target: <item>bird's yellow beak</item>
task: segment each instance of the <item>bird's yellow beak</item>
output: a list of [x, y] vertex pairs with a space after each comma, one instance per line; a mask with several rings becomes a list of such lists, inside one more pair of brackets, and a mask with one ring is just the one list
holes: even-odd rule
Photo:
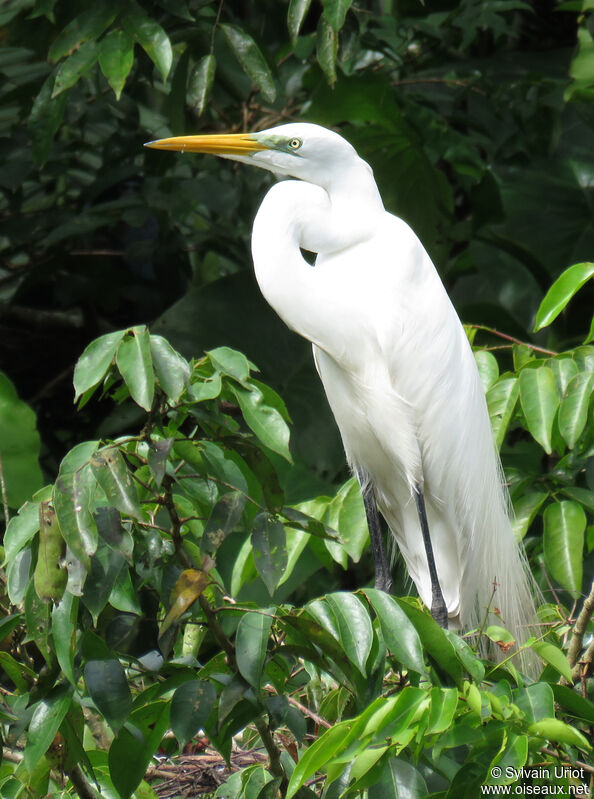
[[254, 152], [270, 149], [268, 146], [251, 134], [236, 134], [193, 135], [168, 138], [147, 142], [144, 146], [157, 149], [225, 155], [247, 155]]

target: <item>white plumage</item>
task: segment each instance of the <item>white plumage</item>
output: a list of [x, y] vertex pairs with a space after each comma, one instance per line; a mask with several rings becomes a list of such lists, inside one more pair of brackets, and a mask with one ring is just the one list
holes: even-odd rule
[[[268, 191], [254, 221], [252, 245], [256, 276], [264, 297], [290, 328], [313, 343], [314, 359], [340, 431], [350, 466], [372, 486], [380, 510], [393, 533], [419, 594], [427, 606], [432, 607], [432, 584], [415, 499], [417, 490], [423, 493], [437, 571], [451, 626], [467, 630], [482, 625], [489, 610], [499, 609], [502, 622], [522, 641], [535, 617], [529, 574], [513, 537], [483, 389], [467, 337], [429, 256], [408, 224], [385, 211], [370, 168], [341, 136], [319, 126], [299, 123], [285, 125], [260, 133], [221, 137], [182, 137], [154, 143], [161, 148], [211, 152], [299, 179], [278, 182]], [[314, 268], [302, 257], [300, 247], [318, 254]]]

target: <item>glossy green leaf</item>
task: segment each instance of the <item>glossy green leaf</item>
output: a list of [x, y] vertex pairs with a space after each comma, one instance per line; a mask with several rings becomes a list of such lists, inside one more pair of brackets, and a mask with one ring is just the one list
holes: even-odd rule
[[288, 31], [294, 44], [299, 35], [301, 27], [309, 9], [312, 0], [290, 0], [287, 15], [287, 23]]
[[520, 399], [529, 432], [537, 440], [549, 455], [552, 451], [552, 431], [554, 419], [559, 405], [559, 397], [553, 372], [549, 367], [524, 368], [519, 376], [520, 390]]
[[592, 747], [586, 738], [580, 731], [558, 719], [552, 718], [539, 721], [531, 725], [528, 729], [529, 734], [549, 740], [549, 741], [563, 743], [577, 747], [585, 751], [591, 751]]
[[30, 772], [47, 751], [53, 740], [72, 702], [72, 689], [68, 686], [59, 686], [51, 691], [47, 697], [37, 703], [34, 707], [28, 730], [27, 741], [24, 752], [24, 761], [27, 768]]
[[337, 33], [340, 31], [344, 24], [347, 12], [353, 3], [353, 0], [322, 0], [323, 10], [324, 17], [333, 30]]
[[174, 350], [166, 339], [157, 335], [150, 335], [150, 349], [154, 371], [160, 386], [167, 396], [170, 402], [177, 403], [189, 380], [190, 370], [188, 362], [178, 353]]
[[385, 760], [379, 773], [378, 778], [368, 789], [368, 799], [424, 799], [427, 795], [427, 786], [420, 771], [411, 764], [402, 759], [392, 757]]
[[95, 3], [73, 19], [67, 25], [54, 40], [49, 50], [48, 57], [50, 61], [55, 62], [78, 49], [85, 41], [98, 39], [104, 31], [113, 21], [117, 13], [117, 5], [109, 0], [105, 0], [100, 3]]
[[572, 682], [572, 674], [570, 665], [563, 651], [551, 643], [544, 641], [538, 641], [531, 646], [537, 654], [547, 663], [550, 665], [564, 677], [568, 680]]
[[594, 385], [594, 373], [586, 373], [582, 372], [574, 377], [569, 383], [560, 404], [558, 418], [559, 430], [569, 448], [573, 448], [584, 430], [588, 417], [588, 410]]
[[270, 596], [272, 596], [284, 574], [287, 564], [286, 534], [284, 526], [280, 521], [264, 511], [254, 518], [251, 536], [251, 541], [253, 549], [254, 562], [258, 573], [267, 587]]
[[123, 18], [122, 23], [124, 30], [140, 44], [159, 71], [163, 80], [166, 80], [171, 68], [173, 59], [173, 52], [171, 42], [165, 31], [157, 21], [147, 15], [138, 5], [135, 10]]
[[132, 698], [124, 670], [119, 660], [113, 659], [93, 660], [87, 662], [84, 669], [85, 682], [90, 695], [96, 706], [113, 729], [117, 731], [128, 717], [132, 707]]
[[508, 777], [509, 774], [515, 775], [526, 764], [528, 756], [528, 739], [526, 735], [518, 735], [511, 731], [504, 736], [503, 744], [495, 757], [491, 762], [487, 779], [485, 784], [494, 784], [503, 785], [517, 781], [515, 776]]
[[121, 454], [116, 447], [110, 447], [97, 451], [92, 457], [90, 463], [95, 478], [105, 493], [109, 503], [123, 513], [137, 519], [142, 520], [142, 512], [139, 504], [136, 486]]
[[250, 374], [250, 363], [244, 354], [229, 347], [219, 347], [215, 349], [207, 351], [209, 359], [214, 367], [223, 374], [232, 377], [240, 383], [247, 386], [247, 381]]
[[134, 40], [127, 32], [121, 29], [117, 29], [109, 32], [100, 42], [98, 59], [101, 70], [115, 94], [118, 101], [134, 61]]
[[480, 350], [473, 352], [483, 387], [486, 393], [497, 380], [499, 376], [499, 365], [494, 355], [490, 352], [486, 350]]
[[274, 608], [264, 608], [252, 613], [248, 612], [243, 615], [238, 623], [235, 646], [237, 665], [239, 672], [250, 685], [259, 690], [266, 657], [269, 638], [273, 620]]
[[355, 477], [350, 477], [338, 490], [328, 506], [324, 519], [326, 525], [340, 534], [340, 542], [335, 545], [344, 548], [353, 562], [358, 562], [369, 539], [365, 510], [359, 482]]
[[230, 47], [241, 66], [256, 87], [262, 92], [264, 99], [268, 102], [273, 102], [276, 98], [276, 86], [271, 72], [261, 51], [250, 35], [244, 30], [236, 26], [224, 23], [220, 27]]
[[133, 710], [128, 723], [120, 729], [111, 745], [108, 756], [109, 772], [120, 799], [128, 799], [140, 784], [145, 772], [169, 725], [169, 716], [170, 702], [158, 701]]
[[394, 598], [382, 591], [375, 589], [364, 589], [365, 593], [379, 619], [383, 637], [387, 647], [402, 665], [421, 674], [426, 674], [423, 651], [419, 634], [411, 621]]
[[214, 506], [206, 523], [201, 543], [201, 549], [203, 553], [214, 554], [223, 541], [233, 530], [240, 521], [246, 502], [246, 496], [238, 491], [225, 493]]
[[373, 632], [371, 621], [366, 607], [357, 596], [346, 592], [336, 592], [326, 596], [325, 602], [331, 609], [333, 616], [336, 621], [338, 638], [347, 657], [359, 670], [364, 677], [367, 673], [366, 664], [372, 646]]
[[421, 640], [423, 647], [432, 657], [437, 665], [452, 677], [457, 685], [461, 685], [463, 673], [461, 664], [454, 647], [444, 632], [428, 613], [421, 611], [407, 600], [395, 598], [397, 602], [414, 626]]
[[285, 799], [292, 799], [310, 776], [323, 769], [336, 753], [344, 747], [354, 722], [350, 720], [336, 724], [320, 736], [303, 754], [296, 765], [290, 778]]
[[[3, 484], [9, 507], [18, 507], [41, 487], [43, 480], [39, 463], [40, 445], [40, 437], [37, 431], [37, 418], [32, 408], [18, 397], [15, 387], [5, 374], [0, 371], [0, 456], [4, 483]], [[0, 505], [2, 501], [2, 494], [0, 494]]]
[[214, 706], [216, 699], [216, 690], [213, 684], [207, 681], [195, 679], [184, 683], [175, 690], [171, 703], [170, 719], [171, 727], [182, 747], [193, 738], [198, 731], [205, 728], [206, 721]]
[[516, 540], [521, 541], [527, 533], [536, 515], [544, 502], [548, 498], [548, 493], [538, 492], [529, 492], [520, 496], [513, 504], [512, 527]]
[[534, 332], [550, 324], [566, 306], [577, 291], [590, 279], [594, 276], [594, 263], [585, 262], [573, 265], [564, 271], [549, 289], [539, 307], [535, 321]]
[[5, 558], [4, 565], [11, 563], [15, 557], [35, 535], [39, 529], [39, 502], [26, 502], [19, 510], [18, 515], [12, 517], [6, 529], [3, 542]]
[[552, 370], [556, 380], [559, 395], [563, 397], [569, 383], [578, 373], [578, 367], [574, 359], [570, 357], [559, 357], [550, 359], [548, 364]]
[[188, 84], [188, 104], [195, 109], [199, 117], [202, 114], [206, 107], [211, 92], [216, 70], [216, 60], [214, 54], [207, 54], [198, 61], [191, 73]]
[[52, 622], [52, 633], [58, 662], [63, 673], [72, 685], [76, 687], [77, 681], [74, 671], [74, 661], [77, 639], [77, 619], [79, 603], [79, 599], [67, 591], [58, 605], [54, 607], [51, 614]]
[[450, 728], [453, 720], [455, 711], [458, 705], [458, 691], [453, 688], [444, 688], [433, 686], [430, 694], [431, 704], [427, 720], [427, 726], [425, 730], [425, 735], [441, 733]]
[[586, 516], [582, 507], [576, 502], [572, 500], [565, 500], [548, 505], [543, 514], [544, 528], [544, 548], [545, 566], [552, 577], [577, 598], [580, 594], [582, 583], [584, 537], [586, 526]]
[[[547, 683], [542, 682], [533, 684], [514, 692], [514, 702], [526, 715], [527, 721], [534, 722], [554, 715], [554, 697], [552, 687]], [[539, 652], [535, 645], [535, 651]], [[545, 655], [548, 650], [544, 649]], [[557, 653], [559, 650], [554, 647]], [[547, 658], [545, 662], [550, 662]]]
[[496, 382], [489, 390], [487, 394], [487, 400], [488, 408], [496, 444], [497, 448], [500, 449], [505, 437], [506, 432], [515, 410], [520, 392], [519, 382], [517, 378], [504, 378]]
[[338, 48], [338, 35], [323, 16], [318, 23], [316, 45], [317, 59], [320, 66], [325, 75], [329, 85], [331, 86], [335, 84], [337, 79], [336, 70], [336, 63]]
[[584, 345], [585, 344], [591, 343], [594, 339], [594, 317], [593, 315], [591, 324], [587, 335], [584, 341]]
[[65, 59], [58, 69], [56, 76], [52, 95], [52, 99], [56, 97], [64, 91], [74, 86], [83, 75], [91, 69], [98, 59], [99, 49], [96, 43], [92, 41], [87, 41], [72, 55]]
[[93, 555], [97, 548], [98, 536], [97, 527], [93, 514], [96, 489], [96, 482], [91, 466], [88, 464], [75, 471], [60, 473], [55, 483], [53, 498], [54, 504], [64, 539], [76, 557], [88, 568], [89, 564], [89, 557]]
[[246, 422], [262, 443], [270, 449], [281, 455], [291, 463], [291, 458], [289, 447], [290, 432], [288, 426], [279, 409], [266, 403], [264, 395], [258, 387], [254, 386], [249, 390], [237, 385], [232, 385], [231, 389], [236, 398]]
[[103, 335], [91, 342], [86, 348], [75, 366], [74, 374], [75, 402], [84, 393], [100, 383], [105, 376], [114, 358], [119, 345], [126, 331], [122, 330]]
[[133, 335], [126, 338], [119, 345], [116, 354], [116, 364], [129, 390], [133, 400], [145, 410], [149, 412], [152, 406], [154, 391], [154, 373], [151, 354], [150, 338], [146, 327], [132, 329]]
[[594, 702], [587, 699], [575, 690], [569, 687], [556, 683], [551, 685], [552, 691], [556, 702], [573, 716], [586, 721], [591, 725], [594, 724]]

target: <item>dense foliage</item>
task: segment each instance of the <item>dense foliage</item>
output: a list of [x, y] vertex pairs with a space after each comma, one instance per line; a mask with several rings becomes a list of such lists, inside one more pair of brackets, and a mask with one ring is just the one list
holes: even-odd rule
[[[517, 784], [522, 767], [544, 768], [533, 784], [581, 787], [587, 781], [593, 720], [592, 626], [587, 604], [594, 546], [594, 322], [592, 318], [594, 49], [591, 3], [441, 2], [266, 2], [9, 0], [2, 5], [0, 223], [1, 372], [0, 377], [0, 478], [5, 519], [0, 666], [3, 673], [0, 718], [8, 758], [0, 767], [1, 796], [94, 796], [155, 796], [142, 779], [156, 750], [172, 755], [201, 729], [225, 759], [236, 745], [264, 747], [267, 757], [234, 774], [217, 792], [218, 797], [476, 797], [484, 784]], [[304, 343], [288, 332], [261, 300], [249, 269], [249, 225], [269, 179], [255, 170], [143, 150], [142, 141], [197, 130], [264, 128], [295, 118], [339, 127], [373, 166], [386, 206], [412, 224], [437, 264], [473, 342], [515, 511], [514, 524], [546, 597], [540, 636], [528, 644], [544, 669], [538, 683], [519, 674], [511, 653], [497, 666], [476, 655], [481, 635], [509, 648], [505, 625], [476, 631], [465, 640], [439, 629], [415, 598], [395, 599], [371, 590], [364, 511]]]

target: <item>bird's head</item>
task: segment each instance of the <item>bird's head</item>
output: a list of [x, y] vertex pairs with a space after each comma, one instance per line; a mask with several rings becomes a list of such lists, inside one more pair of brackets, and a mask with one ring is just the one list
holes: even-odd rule
[[169, 138], [148, 142], [145, 146], [153, 148], [186, 152], [208, 153], [260, 167], [280, 175], [294, 177], [326, 187], [353, 162], [362, 163], [353, 147], [337, 133], [320, 126], [308, 123], [290, 123], [259, 132], [239, 134], [192, 135]]

